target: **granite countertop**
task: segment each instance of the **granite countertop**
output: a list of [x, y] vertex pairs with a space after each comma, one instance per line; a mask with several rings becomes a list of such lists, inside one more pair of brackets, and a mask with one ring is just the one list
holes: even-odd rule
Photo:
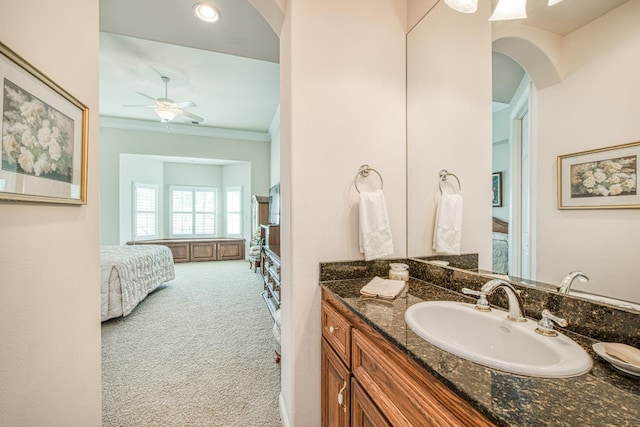
[[640, 378], [622, 373], [598, 356], [590, 346], [597, 341], [569, 332], [562, 332], [584, 347], [593, 359], [594, 364], [590, 372], [578, 377], [554, 379], [528, 377], [507, 373], [471, 362], [444, 351], [422, 339], [408, 328], [404, 320], [404, 314], [407, 308], [419, 302], [435, 300], [452, 300], [474, 303], [473, 299], [452, 291], [414, 278], [410, 279], [407, 292], [392, 301], [373, 298], [360, 298], [358, 290], [373, 278], [324, 281], [320, 285], [344, 302], [347, 307], [384, 336], [406, 354], [417, 362], [495, 423], [502, 426], [635, 426], [640, 425]]

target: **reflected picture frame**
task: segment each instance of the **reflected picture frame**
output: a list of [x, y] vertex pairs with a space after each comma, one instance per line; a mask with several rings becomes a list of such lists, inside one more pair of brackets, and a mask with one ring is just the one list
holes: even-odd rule
[[492, 175], [492, 189], [493, 193], [492, 206], [495, 207], [502, 207], [502, 172], [493, 172]]
[[640, 142], [629, 143], [557, 156], [558, 209], [635, 209], [640, 208], [640, 195], [638, 191], [638, 160], [640, 156]]
[[89, 108], [82, 103], [4, 44], [0, 43], [0, 82], [1, 86], [0, 125], [2, 129], [2, 143], [0, 147], [0, 200], [82, 205], [87, 203], [88, 128]]

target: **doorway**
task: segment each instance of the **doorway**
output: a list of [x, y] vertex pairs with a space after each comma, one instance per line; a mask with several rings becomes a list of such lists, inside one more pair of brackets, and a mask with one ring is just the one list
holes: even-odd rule
[[[494, 103], [493, 126], [493, 173], [502, 176], [500, 204], [494, 204], [493, 211], [494, 224], [493, 235], [493, 269], [495, 273], [530, 279], [535, 279], [535, 222], [534, 183], [535, 141], [533, 133], [535, 116], [535, 89], [529, 76], [521, 66], [508, 56], [493, 52], [493, 99]], [[500, 224], [500, 228], [496, 228], [496, 223]]]

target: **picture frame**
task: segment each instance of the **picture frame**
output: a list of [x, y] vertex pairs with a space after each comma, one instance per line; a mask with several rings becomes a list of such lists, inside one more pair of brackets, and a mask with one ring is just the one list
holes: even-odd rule
[[79, 205], [87, 204], [88, 127], [89, 108], [74, 97], [5, 45], [0, 42], [0, 126], [2, 130], [2, 143], [0, 147], [0, 200], [52, 203]]
[[558, 156], [557, 161], [558, 209], [613, 209], [640, 208], [640, 195], [638, 191], [638, 160], [640, 156], [640, 142], [630, 143]]
[[502, 172], [493, 172], [492, 175], [492, 188], [493, 192], [492, 207], [502, 207]]

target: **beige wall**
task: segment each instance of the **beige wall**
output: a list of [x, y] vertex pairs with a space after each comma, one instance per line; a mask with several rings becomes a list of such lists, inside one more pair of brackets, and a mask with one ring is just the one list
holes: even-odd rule
[[633, 0], [566, 37], [563, 43], [564, 81], [538, 92], [539, 125], [538, 130], [538, 207], [538, 241], [537, 254], [539, 269], [538, 280], [557, 284], [571, 269], [581, 269], [589, 275], [591, 280], [588, 284], [576, 283], [576, 287], [587, 291], [640, 302], [640, 288], [632, 267], [637, 263], [637, 243], [640, 239], [639, 213], [637, 209], [618, 210], [557, 210], [556, 156], [614, 145], [640, 141], [639, 117], [640, 69], [640, 1]]
[[[437, 4], [407, 36], [408, 65], [407, 100], [407, 175], [408, 187], [407, 226], [410, 231], [408, 256], [425, 256], [433, 253], [432, 245], [437, 199], [439, 195], [439, 171], [444, 168], [457, 176], [461, 182], [464, 206], [461, 253], [479, 253], [481, 267], [490, 269], [492, 260], [491, 247], [491, 173], [491, 54], [491, 27], [487, 19], [490, 12], [488, 3], [481, 3], [477, 14], [464, 14], [456, 12], [441, 2]], [[449, 186], [445, 190], [452, 191]]]
[[320, 423], [320, 291], [318, 284], [318, 264], [323, 261], [363, 259], [358, 247], [357, 193], [353, 187], [353, 181], [359, 167], [366, 163], [377, 169], [384, 179], [384, 189], [397, 256], [405, 256], [405, 55], [406, 9], [405, 0], [290, 0], [281, 37], [281, 175], [283, 204], [282, 329], [282, 400], [290, 426], [314, 426]]
[[99, 251], [98, 198], [98, 2], [82, 0], [21, 2], [0, 0], [0, 40], [90, 108], [88, 202], [86, 206], [64, 206], [10, 202], [0, 202], [0, 284], [2, 288], [2, 308], [0, 312], [0, 426], [69, 426], [88, 427], [101, 425]]

